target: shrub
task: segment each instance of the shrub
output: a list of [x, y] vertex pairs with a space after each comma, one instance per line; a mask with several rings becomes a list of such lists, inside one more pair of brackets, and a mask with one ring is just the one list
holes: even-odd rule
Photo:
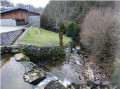
[[115, 23], [114, 15], [111, 9], [109, 8], [101, 8], [97, 9], [94, 9], [89, 12], [86, 16], [83, 23], [82, 27], [81, 40], [82, 46], [83, 44], [87, 52], [88, 51], [92, 53], [92, 54], [100, 59], [104, 60], [105, 59], [109, 59], [113, 57], [114, 53], [114, 51], [116, 43], [116, 38], [114, 34], [115, 34], [115, 27], [116, 21]]
[[20, 60], [23, 61], [30, 61], [30, 59], [26, 56], [25, 56]]
[[63, 34], [66, 34], [66, 30], [68, 25], [70, 22], [69, 20], [64, 20], [66, 21], [63, 21], [65, 28]]
[[73, 37], [76, 27], [76, 24], [73, 22], [69, 22], [69, 23], [66, 29], [66, 35], [69, 37]]

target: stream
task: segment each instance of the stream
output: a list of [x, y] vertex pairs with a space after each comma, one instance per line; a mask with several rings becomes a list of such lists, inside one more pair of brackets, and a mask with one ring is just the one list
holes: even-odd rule
[[84, 83], [84, 80], [82, 76], [81, 75], [83, 68], [82, 70], [83, 61], [82, 57], [75, 53], [71, 53], [73, 54], [69, 54], [67, 58], [56, 61], [52, 61], [48, 60], [44, 61], [40, 61], [38, 65], [44, 69], [46, 73], [46, 78], [38, 84], [35, 86], [31, 85], [28, 83], [24, 82], [23, 75], [25, 73], [25, 69], [24, 64], [23, 62], [17, 62], [14, 57], [14, 55], [2, 55], [1, 60], [2, 58], [1, 62], [2, 66], [1, 67], [1, 74], [2, 74], [1, 78], [2, 84], [1, 82], [2, 89], [33, 89], [35, 87], [39, 87], [45, 84], [46, 84], [52, 80], [60, 80], [58, 81], [62, 83], [62, 84], [66, 86], [74, 82], [75, 83], [79, 84], [80, 83]]
[[[46, 84], [52, 80], [59, 80], [59, 82], [60, 82], [65, 86], [66, 86], [72, 83], [80, 84], [84, 84], [85, 83], [84, 78], [82, 75], [83, 67], [84, 62], [82, 56], [81, 56], [76, 53], [78, 51], [74, 51], [74, 53], [72, 53], [68, 54], [67, 58], [65, 59], [60, 60], [62, 61], [58, 60], [60, 61], [54, 61], [54, 63], [50, 61], [44, 62], [40, 62], [39, 65], [41, 65], [46, 66], [47, 64], [47, 69], [48, 69], [50, 70], [46, 72], [47, 78], [40, 82], [37, 86], [38, 87], [39, 85], [39, 87]], [[51, 64], [55, 65], [51, 67]]]
[[6, 55], [2, 55], [1, 60], [2, 64], [1, 69], [1, 89], [33, 89], [33, 86], [25, 82], [24, 83], [23, 75], [25, 71], [25, 69], [22, 65], [21, 63], [17, 62], [13, 56], [13, 55], [8, 54]]
[[[66, 86], [72, 83], [80, 84], [84, 84], [85, 82], [85, 80], [83, 76], [82, 77], [82, 73], [84, 69], [84, 61], [82, 57], [83, 56], [78, 55], [76, 51], [72, 52], [74, 53], [68, 53], [66, 58], [56, 61], [47, 60], [41, 61], [37, 64], [38, 66], [39, 67], [43, 69], [46, 73], [46, 78], [40, 82], [40, 83], [35, 86], [34, 86], [30, 84], [25, 82], [23, 78], [23, 74], [25, 73], [25, 62], [17, 62], [15, 59], [13, 54], [6, 54], [1, 56], [1, 85], [1, 89], [44, 89], [45, 85], [49, 83], [52, 80], [57, 80], [63, 84], [65, 86]], [[120, 81], [119, 72], [119, 66], [117, 66], [116, 69], [115, 73], [113, 75], [113, 82], [116, 84], [114, 85], [119, 85], [119, 79]], [[117, 62], [119, 65], [120, 60], [119, 62]], [[117, 65], [116, 63], [115, 65]]]

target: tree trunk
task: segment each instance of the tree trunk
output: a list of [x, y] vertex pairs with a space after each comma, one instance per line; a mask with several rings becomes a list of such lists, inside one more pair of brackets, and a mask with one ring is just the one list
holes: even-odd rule
[[59, 36], [60, 42], [59, 40], [60, 49], [63, 49], [63, 32], [59, 32]]
[[61, 22], [59, 25], [59, 42], [60, 48], [62, 51], [63, 47], [63, 33], [65, 28], [64, 23]]

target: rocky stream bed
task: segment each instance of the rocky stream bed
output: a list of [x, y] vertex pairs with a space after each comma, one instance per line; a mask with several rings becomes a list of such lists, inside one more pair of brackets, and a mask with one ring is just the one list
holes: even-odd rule
[[82, 54], [78, 54], [77, 51], [81, 49], [78, 47], [74, 48], [71, 54], [71, 50], [68, 48], [66, 51], [67, 58], [56, 61], [51, 61], [47, 60], [43, 61], [38, 61], [40, 62], [36, 64], [32, 62], [26, 61], [21, 61], [22, 57], [26, 56], [21, 53], [16, 54], [11, 56], [10, 60], [5, 61], [1, 69], [2, 71], [2, 79], [1, 77], [2, 83], [2, 89], [120, 89], [116, 87], [118, 86], [113, 86], [109, 76], [105, 70], [96, 59], [91, 56], [87, 54], [85, 55], [86, 57]]

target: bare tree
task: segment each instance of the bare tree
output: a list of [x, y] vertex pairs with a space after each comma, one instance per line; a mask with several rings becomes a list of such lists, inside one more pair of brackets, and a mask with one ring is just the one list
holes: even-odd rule
[[83, 23], [83, 28], [81, 36], [81, 41], [86, 48], [87, 49], [95, 56], [101, 58], [101, 59], [113, 57], [115, 51], [116, 43], [116, 37], [115, 33], [116, 29], [115, 30], [116, 24], [116, 19], [114, 17], [114, 13], [112, 9], [110, 8], [100, 8], [98, 9], [94, 9], [89, 12], [86, 16]]
[[52, 19], [52, 21], [53, 19], [55, 23], [55, 27], [58, 28], [58, 24], [63, 21], [66, 20], [70, 20], [70, 18], [74, 13], [75, 15], [74, 10], [75, 12], [75, 8], [77, 4], [76, 2], [75, 5], [71, 7], [69, 7], [70, 5], [71, 4], [66, 1], [50, 1], [49, 8], [47, 11], [47, 13], [48, 17]]
[[3, 10], [7, 8], [14, 7], [13, 3], [9, 2], [11, 1], [5, 0], [1, 0], [1, 4], [0, 5], [2, 7], [2, 11]]
[[21, 3], [18, 3], [17, 6], [18, 7], [26, 8], [32, 11], [42, 14], [44, 10], [45, 9], [41, 7], [37, 8], [30, 4], [26, 5]]

